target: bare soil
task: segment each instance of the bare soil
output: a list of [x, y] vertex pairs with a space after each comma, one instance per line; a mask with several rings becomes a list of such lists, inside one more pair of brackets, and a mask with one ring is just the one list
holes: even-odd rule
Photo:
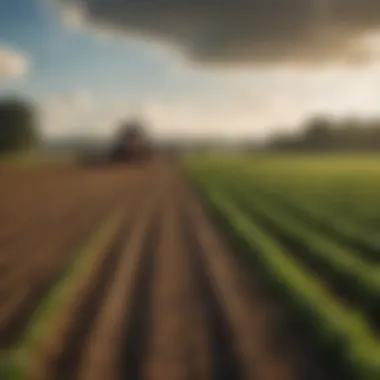
[[82, 279], [75, 294], [56, 317], [51, 336], [43, 338], [27, 369], [28, 380], [119, 380], [124, 379], [143, 380], [280, 380], [327, 379], [312, 351], [295, 330], [287, 327], [285, 332], [286, 308], [264, 288], [258, 273], [257, 279], [241, 266], [234, 251], [213, 224], [199, 201], [171, 164], [157, 160], [145, 166], [82, 169], [71, 167], [1, 171], [0, 176], [6, 186], [0, 188], [0, 274], [0, 316], [0, 348], [4, 349], [17, 342], [40, 301], [56, 281], [63, 276], [76, 254], [76, 250], [109, 212], [118, 206], [125, 210], [125, 216], [117, 231], [98, 257], [88, 275]]

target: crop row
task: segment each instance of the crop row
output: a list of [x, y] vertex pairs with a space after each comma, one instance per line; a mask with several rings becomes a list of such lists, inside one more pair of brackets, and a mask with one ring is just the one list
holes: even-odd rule
[[380, 272], [378, 268], [369, 265], [354, 254], [317, 232], [312, 230], [298, 220], [269, 202], [255, 194], [252, 188], [243, 181], [230, 181], [226, 180], [219, 185], [228, 190], [230, 195], [244, 208], [257, 217], [274, 233], [291, 249], [293, 255], [300, 252], [297, 256], [304, 261], [309, 263], [311, 267], [316, 268], [335, 288], [340, 289], [356, 304], [360, 305], [368, 314], [376, 326], [380, 319]]
[[311, 226], [341, 242], [349, 245], [360, 251], [359, 255], [375, 262], [380, 262], [380, 240], [378, 234], [363, 227], [358, 222], [354, 222], [332, 211], [328, 211], [319, 203], [314, 203], [309, 201], [298, 194], [296, 196], [277, 192], [271, 192], [272, 189], [264, 188], [265, 194], [271, 196], [271, 200], [275, 202], [280, 206], [286, 208], [289, 213], [301, 219]]
[[377, 232], [364, 227], [362, 223], [344, 216], [329, 207], [322, 201], [314, 201], [302, 192], [286, 192], [281, 188], [261, 183], [252, 177], [248, 176], [243, 180], [250, 183], [252, 188], [265, 194], [266, 197], [271, 197], [271, 201], [275, 202], [282, 207], [286, 208], [288, 212], [303, 220], [312, 227], [314, 227], [326, 234], [344, 243], [354, 247], [360, 251], [358, 255], [366, 257], [375, 262], [380, 262], [380, 240]]
[[299, 322], [303, 324], [311, 334], [316, 345], [325, 358], [334, 358], [337, 369], [346, 379], [376, 380], [380, 375], [380, 345], [368, 324], [361, 314], [340, 304], [327, 288], [323, 281], [316, 278], [310, 273], [285, 249], [276, 242], [273, 237], [236, 204], [234, 200], [212, 176], [205, 176], [199, 173], [193, 173], [199, 187], [218, 216], [221, 223], [233, 241], [252, 261], [252, 267], [259, 267], [271, 285], [284, 296], [297, 312]]
[[241, 160], [227, 162], [229, 169], [243, 174], [250, 179], [254, 180], [255, 184], [281, 193], [288, 196], [295, 196], [308, 204], [315, 204], [329, 216], [333, 218], [348, 221], [354, 225], [364, 227], [360, 230], [364, 233], [377, 229], [379, 220], [378, 210], [374, 206], [378, 200], [379, 181], [374, 177], [369, 176], [363, 167], [363, 172], [359, 174], [351, 171], [336, 171], [333, 176], [326, 169], [316, 175], [311, 167], [306, 171], [297, 171], [296, 167], [289, 167], [285, 170], [280, 170], [281, 163], [277, 163], [276, 167], [266, 168], [249, 159]]

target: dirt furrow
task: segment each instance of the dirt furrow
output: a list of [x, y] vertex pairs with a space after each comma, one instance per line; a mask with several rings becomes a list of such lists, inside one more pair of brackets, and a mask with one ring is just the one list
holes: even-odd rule
[[103, 284], [101, 281], [106, 281], [111, 269], [114, 264], [115, 257], [110, 252], [109, 247], [104, 247], [101, 254], [96, 261], [83, 281], [76, 290], [76, 294], [70, 299], [70, 303], [57, 317], [48, 337], [41, 341], [39, 345], [32, 354], [32, 366], [28, 379], [42, 380], [45, 379], [54, 379], [57, 374], [57, 369], [62, 369], [63, 373], [58, 376], [65, 376], [66, 373], [73, 370], [72, 362], [77, 359], [72, 355], [77, 353], [81, 343], [79, 339], [83, 338], [87, 332], [87, 323], [91, 324], [91, 322], [98, 306], [96, 296], [100, 296], [99, 303], [102, 301]]
[[[70, 261], [70, 255], [64, 255], [63, 252], [74, 252], [74, 250], [90, 233], [94, 224], [89, 218], [80, 215], [70, 224], [65, 226], [61, 226], [62, 230], [53, 231], [56, 232], [41, 242], [42, 245], [36, 253], [35, 258], [35, 262], [28, 265], [28, 262], [18, 263], [24, 273], [9, 273], [8, 281], [0, 286], [6, 288], [8, 292], [12, 291], [12, 297], [1, 300], [0, 305], [1, 318], [0, 321], [0, 347], [5, 347], [9, 346], [19, 338], [23, 328], [37, 306], [39, 300], [44, 294], [56, 281]], [[96, 217], [95, 221], [106, 214], [106, 209], [101, 209], [96, 212], [91, 212], [89, 216]], [[76, 216], [77, 212], [71, 215]], [[37, 261], [42, 260], [40, 264]], [[14, 285], [12, 290], [12, 282]]]
[[[155, 238], [154, 234], [158, 227], [154, 216], [158, 205], [152, 203], [152, 198], [145, 206], [139, 217], [134, 221], [134, 225], [120, 252], [121, 256], [118, 267], [114, 274], [114, 280], [109, 289], [108, 296], [98, 317], [89, 338], [85, 343], [77, 378], [81, 380], [89, 379], [102, 380], [106, 378], [110, 380], [118, 379], [124, 371], [124, 365], [130, 363], [135, 364], [135, 356], [138, 351], [138, 347], [133, 335], [139, 334], [140, 330], [138, 325], [143, 319], [146, 313], [140, 313], [136, 302], [144, 302], [145, 296], [138, 288], [146, 286], [150, 276], [151, 258], [151, 252], [154, 247]], [[124, 341], [127, 334], [128, 342]], [[130, 350], [124, 345], [130, 345]], [[128, 325], [130, 330], [128, 334]]]
[[[38, 227], [40, 232], [34, 231], [31, 236], [33, 240], [29, 241], [22, 236], [19, 252], [12, 246], [7, 254], [8, 258], [3, 263], [8, 269], [0, 280], [0, 348], [7, 348], [18, 339], [24, 327], [37, 306], [39, 300], [46, 292], [60, 277], [72, 260], [78, 246], [91, 232], [98, 220], [104, 217], [111, 209], [124, 200], [132, 199], [137, 196], [142, 197], [141, 190], [148, 187], [148, 181], [143, 177], [125, 189], [126, 181], [120, 182], [119, 187], [108, 194], [102, 192], [100, 188], [86, 197], [86, 186], [78, 192], [75, 201], [73, 195], [70, 203], [75, 207], [70, 210], [60, 209], [60, 205], [64, 206], [65, 202], [59, 202], [55, 207], [56, 212], [55, 219], [61, 214], [61, 218], [53, 223], [48, 223]], [[45, 211], [47, 217], [49, 212]]]
[[215, 378], [216, 369], [215, 348], [217, 339], [215, 339], [218, 334], [215, 333], [218, 327], [214, 325], [212, 309], [213, 305], [208, 303], [208, 298], [211, 296], [206, 284], [202, 280], [202, 274], [197, 265], [196, 255], [193, 249], [193, 245], [187, 240], [186, 227], [182, 212], [181, 225], [181, 231], [182, 247], [185, 251], [184, 264], [187, 269], [183, 274], [185, 287], [183, 296], [186, 301], [182, 304], [184, 321], [187, 331], [185, 344], [186, 356], [186, 367], [188, 375], [187, 379], [192, 380], [209, 380]]
[[126, 236], [126, 229], [134, 217], [127, 216], [114, 233], [114, 238], [105, 245], [101, 250], [101, 254], [98, 256], [91, 269], [88, 270], [87, 277], [83, 278], [76, 291], [70, 299], [64, 310], [58, 316], [52, 327], [52, 330], [46, 340], [41, 342], [39, 349], [34, 352], [35, 357], [29, 378], [38, 380], [49, 379], [49, 380], [62, 378], [71, 377], [77, 363], [79, 353], [83, 342], [96, 316], [97, 311], [101, 308], [106, 292], [108, 283], [111, 279], [119, 258], [121, 240]]
[[109, 307], [108, 298], [113, 281], [113, 277], [123, 258], [122, 249], [126, 240], [132, 237], [130, 230], [140, 218], [140, 212], [145, 202], [152, 197], [156, 190], [158, 177], [152, 179], [142, 178], [138, 187], [136, 184], [125, 193], [120, 192], [118, 201], [116, 205], [121, 208], [125, 208], [126, 202], [128, 211], [125, 224], [119, 225], [118, 231], [108, 245], [101, 249], [102, 253], [98, 256], [95, 262], [77, 289], [51, 327], [50, 336], [40, 342], [39, 349], [33, 352], [33, 359], [28, 378], [41, 380], [72, 379], [79, 378], [83, 357], [84, 350], [93, 330], [97, 325], [97, 321], [104, 309]]
[[[140, 379], [143, 366], [141, 359], [143, 357], [146, 350], [148, 339], [148, 327], [151, 316], [152, 286], [152, 278], [154, 263], [154, 254], [159, 234], [159, 224], [154, 223], [150, 226], [152, 230], [148, 232], [141, 254], [138, 273], [136, 273], [133, 296], [131, 295], [129, 306], [131, 306], [126, 316], [125, 332], [120, 354], [118, 358], [119, 364], [118, 379]], [[160, 218], [157, 216], [159, 222]]]
[[49, 379], [65, 380], [77, 378], [76, 372], [80, 359], [83, 344], [86, 340], [91, 332], [92, 327], [96, 320], [98, 314], [106, 301], [108, 288], [120, 260], [121, 249], [125, 236], [128, 236], [130, 227], [128, 221], [123, 221], [112, 245], [109, 249], [107, 256], [101, 265], [99, 272], [97, 273], [96, 280], [87, 295], [83, 295], [83, 303], [76, 312], [76, 321], [71, 325], [63, 347], [62, 353], [54, 365], [54, 375], [50, 376]]
[[273, 314], [269, 303], [259, 297], [254, 298], [246, 289], [242, 280], [243, 276], [235, 260], [210, 222], [198, 203], [193, 201], [189, 206], [188, 211], [192, 221], [194, 238], [198, 242], [202, 260], [202, 264], [209, 274], [214, 291], [223, 310], [221, 311], [226, 317], [231, 330], [231, 339], [230, 348], [234, 347], [238, 360], [238, 364], [240, 373], [236, 373], [232, 378], [241, 379], [280, 380], [293, 380], [298, 378], [297, 363], [288, 352], [284, 351], [279, 352], [273, 344], [276, 327], [274, 323]]
[[210, 353], [210, 371], [208, 379], [218, 380], [237, 379], [241, 379], [241, 372], [239, 358], [234, 345], [233, 336], [228, 319], [226, 316], [221, 303], [215, 291], [213, 280], [210, 275], [201, 256], [203, 252], [202, 251], [192, 232], [192, 223], [194, 222], [185, 216], [183, 223], [187, 237], [186, 239], [189, 252], [189, 264], [196, 280], [195, 285], [196, 291], [201, 301], [203, 317], [205, 320], [207, 331], [202, 332], [209, 336]]
[[143, 367], [141, 374], [142, 379], [156, 380], [160, 379], [173, 380], [187, 379], [187, 359], [186, 340], [190, 331], [185, 322], [186, 298], [186, 287], [185, 276], [186, 270], [183, 246], [180, 237], [180, 219], [178, 194], [174, 182], [164, 208], [161, 233], [155, 256], [153, 279], [153, 300], [149, 330], [149, 337], [147, 350], [142, 357]]

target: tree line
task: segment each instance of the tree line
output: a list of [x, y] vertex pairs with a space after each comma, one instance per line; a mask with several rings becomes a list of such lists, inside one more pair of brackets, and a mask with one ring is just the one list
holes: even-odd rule
[[[316, 116], [303, 123], [298, 133], [277, 133], [266, 143], [264, 148], [270, 151], [361, 151], [365, 152], [380, 151], [380, 117], [372, 119], [349, 118], [335, 119], [323, 116]], [[33, 148], [39, 141], [37, 118], [37, 112], [34, 106], [29, 101], [13, 98], [2, 98], [0, 102], [0, 154], [23, 151]], [[260, 149], [256, 144], [247, 141], [247, 150]], [[209, 143], [199, 144], [199, 149], [210, 147]], [[176, 147], [180, 149], [180, 144]]]
[[38, 140], [37, 125], [37, 118], [36, 111], [31, 103], [24, 100], [7, 98], [5, 99], [0, 99], [0, 154], [4, 154], [24, 151], [30, 149], [37, 144]]
[[307, 120], [301, 127], [301, 132], [297, 133], [284, 133], [275, 135], [266, 146], [267, 149], [278, 151], [380, 151], [380, 119], [373, 119], [345, 118], [339, 120], [322, 116], [318, 116]]

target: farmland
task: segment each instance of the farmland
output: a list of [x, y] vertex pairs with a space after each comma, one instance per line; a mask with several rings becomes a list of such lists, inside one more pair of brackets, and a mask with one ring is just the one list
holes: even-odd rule
[[7, 380], [94, 380], [145, 379], [149, 380], [210, 379], [274, 380], [335, 379], [370, 380], [380, 379], [380, 241], [378, 237], [380, 214], [377, 208], [380, 186], [380, 161], [375, 158], [293, 157], [259, 156], [254, 157], [198, 156], [184, 159], [182, 167], [160, 157], [142, 166], [121, 165], [93, 168], [80, 168], [70, 164], [0, 167], [0, 274], [0, 378]]
[[266, 282], [292, 309], [300, 326], [326, 363], [330, 360], [344, 378], [373, 379], [380, 377], [380, 267], [379, 212], [380, 168], [378, 159], [365, 157], [260, 156], [255, 158], [235, 158], [231, 159], [207, 157], [192, 161], [189, 165], [194, 181], [209, 204], [215, 219], [222, 225], [249, 267], [259, 270]]

